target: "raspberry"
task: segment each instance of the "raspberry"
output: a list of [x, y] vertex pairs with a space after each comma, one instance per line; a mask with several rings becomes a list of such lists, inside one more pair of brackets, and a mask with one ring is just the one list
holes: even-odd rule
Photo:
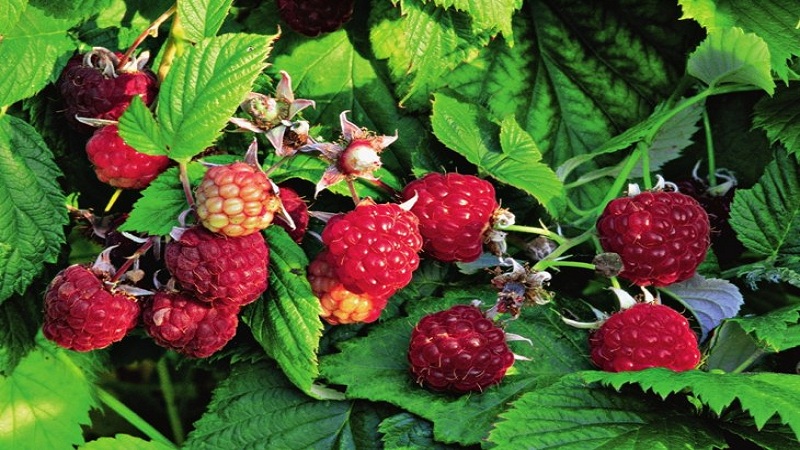
[[104, 348], [120, 340], [136, 325], [141, 308], [134, 298], [123, 292], [106, 288], [101, 278], [104, 274], [97, 274], [87, 267], [75, 264], [68, 267], [57, 274], [47, 288], [44, 301], [44, 311], [45, 315], [43, 328], [44, 336], [62, 347], [82, 352]]
[[352, 17], [355, 0], [277, 0], [280, 18], [288, 24], [290, 28], [297, 32], [310, 37], [314, 37], [324, 33], [335, 31], [343, 26]]
[[[725, 186], [719, 185], [712, 190], [705, 180], [695, 177], [676, 182], [680, 192], [692, 197], [705, 209], [709, 217], [712, 245], [719, 261], [723, 265], [736, 259], [744, 250], [743, 244], [737, 239], [736, 234], [729, 222], [730, 208], [736, 189], [734, 184], [725, 190]], [[716, 192], [719, 187], [723, 188], [723, 192]]]
[[355, 209], [345, 214], [333, 217], [326, 225], [322, 233], [322, 239], [330, 254], [329, 261], [334, 268], [336, 275], [347, 290], [360, 294], [365, 293], [377, 297], [389, 297], [396, 291], [409, 283], [413, 272], [419, 265], [418, 253], [422, 246], [422, 239], [418, 229], [418, 218], [395, 203], [377, 204], [369, 198], [360, 202]]
[[611, 372], [636, 371], [653, 367], [662, 367], [677, 371], [691, 370], [697, 366], [701, 357], [696, 336], [685, 317], [668, 306], [654, 303], [637, 303], [631, 307], [613, 314], [595, 331], [589, 337], [592, 361], [603, 370]]
[[304, 200], [298, 195], [296, 191], [286, 186], [280, 186], [280, 199], [284, 209], [291, 218], [295, 227], [292, 229], [285, 220], [279, 216], [275, 223], [285, 229], [295, 242], [301, 243], [308, 228], [309, 220], [308, 207]]
[[699, 203], [689, 196], [676, 192], [655, 190], [613, 200], [608, 203], [596, 224], [602, 247], [605, 251], [617, 253], [621, 256], [624, 266], [620, 276], [640, 286], [664, 286], [685, 280], [693, 276], [697, 267], [704, 259], [710, 243], [708, 215]]
[[424, 239], [424, 251], [433, 258], [445, 262], [470, 262], [476, 260], [482, 252], [485, 232], [491, 227], [492, 216], [499, 206], [496, 200], [494, 187], [488, 182], [472, 175], [429, 173], [422, 178], [411, 182], [405, 186], [401, 195], [404, 200], [411, 199], [415, 194], [419, 197], [411, 210], [420, 220], [420, 232]]
[[134, 96], [140, 95], [145, 104], [150, 105], [156, 98], [158, 91], [156, 75], [149, 69], [143, 67], [149, 56], [141, 55], [138, 60], [132, 58], [123, 68], [117, 67], [123, 55], [103, 48], [96, 48], [84, 55], [77, 55], [69, 60], [58, 80], [57, 85], [65, 106], [64, 113], [68, 122], [77, 130], [91, 134], [94, 128], [76, 120], [76, 116], [99, 119], [118, 120]]
[[220, 302], [241, 306], [255, 301], [267, 289], [269, 250], [265, 240], [260, 232], [241, 237], [232, 238], [211, 232], [199, 225], [188, 228], [176, 239], [171, 241], [166, 245], [165, 256], [166, 267], [182, 288], [194, 293], [199, 300], [207, 302]]
[[377, 297], [364, 293], [358, 294], [350, 291], [342, 285], [336, 276], [334, 269], [327, 260], [328, 252], [323, 250], [310, 264], [308, 270], [308, 279], [315, 295], [319, 298], [322, 309], [321, 317], [332, 325], [375, 322], [380, 315], [388, 302], [388, 296]]
[[99, 180], [114, 187], [126, 189], [141, 189], [145, 187], [169, 166], [170, 161], [167, 156], [159, 155], [148, 155], [137, 151], [125, 143], [118, 133], [118, 127], [114, 125], [108, 125], [96, 130], [85, 146], [88, 158], [93, 165], [96, 174]]
[[446, 310], [431, 314], [422, 318], [412, 331], [408, 353], [411, 371], [417, 382], [434, 390], [441, 390], [461, 393], [473, 391], [483, 391], [486, 387], [499, 383], [514, 361], [514, 357], [505, 340], [505, 332], [485, 317], [479, 309], [473, 306], [458, 305]]
[[158, 291], [143, 308], [142, 315], [145, 330], [157, 344], [187, 356], [197, 358], [206, 358], [224, 347], [236, 335], [239, 307], [220, 304], [211, 304], [197, 300], [190, 293], [173, 291]]
[[196, 190], [196, 212], [202, 223], [207, 229], [232, 237], [249, 235], [265, 228], [273, 221], [274, 214], [280, 207], [280, 200], [274, 191], [271, 182], [261, 168], [244, 162], [238, 162], [227, 165], [217, 166], [209, 168]]

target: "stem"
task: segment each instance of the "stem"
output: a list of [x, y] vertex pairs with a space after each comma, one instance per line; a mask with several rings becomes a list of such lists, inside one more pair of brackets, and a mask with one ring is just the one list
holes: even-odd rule
[[118, 199], [123, 190], [124, 189], [118, 188], [117, 188], [107, 203], [104, 209], [104, 213], [108, 213], [113, 207], [113, 206]]
[[642, 148], [638, 145], [635, 151], [627, 158], [625, 163], [613, 184], [606, 194], [605, 198], [599, 203], [597, 207], [587, 212], [582, 218], [577, 220], [574, 224], [579, 224], [588, 221], [595, 221], [598, 212], [605, 208], [606, 204], [618, 196], [627, 180], [631, 172], [635, 167], [642, 153]]
[[138, 46], [149, 36], [156, 37], [159, 26], [177, 11], [177, 4], [171, 7], [148, 26], [136, 39], [119, 61], [118, 68], [123, 67], [128, 61]]
[[184, 430], [175, 400], [175, 393], [167, 364], [166, 358], [162, 357], [156, 365], [160, 386], [166, 405], [168, 417], [174, 440], [179, 446], [185, 441], [185, 434]]
[[708, 163], [708, 179], [709, 187], [713, 187], [717, 185], [716, 178], [716, 169], [714, 145], [710, 121], [707, 109], [704, 109], [702, 117], [703, 117], [703, 121], [706, 143]]
[[179, 177], [188, 205], [193, 209], [195, 208], [195, 204], [188, 175], [188, 163], [185, 161], [179, 161]]
[[504, 227], [497, 227], [497, 229], [504, 231], [520, 232], [525, 233], [538, 234], [544, 236], [560, 245], [565, 243], [569, 240], [562, 236], [550, 231], [545, 228], [525, 226], [519, 225], [511, 225]]
[[128, 270], [140, 256], [147, 252], [154, 243], [155, 239], [158, 239], [158, 237], [152, 236], [135, 251], [134, 254], [127, 258], [123, 264], [117, 269], [113, 277], [109, 281], [113, 283], [117, 281], [120, 277], [128, 271]]
[[360, 198], [356, 191], [353, 180], [349, 179], [346, 179], [346, 183], [349, 189], [355, 205], [358, 205], [360, 202]]
[[274, 171], [282, 165], [290, 160], [290, 156], [284, 156], [277, 161], [270, 167], [265, 171], [265, 175], [269, 177]]
[[551, 266], [555, 260], [570, 249], [579, 245], [591, 239], [594, 234], [594, 229], [592, 228], [579, 235], [568, 239], [562, 243], [551, 253], [544, 259], [535, 264], [532, 269], [540, 271], [547, 267]]
[[765, 353], [762, 349], [758, 349], [738, 366], [733, 370], [729, 373], [737, 374], [742, 372], [749, 367], [759, 358]]
[[594, 264], [582, 262], [575, 261], [557, 260], [547, 260], [547, 263], [542, 265], [541, 270], [546, 269], [552, 267], [570, 267], [583, 268], [588, 269], [593, 271], [596, 270], [596, 266]]
[[167, 41], [159, 67], [157, 74], [159, 82], [163, 82], [175, 58], [181, 55], [185, 50], [188, 40], [185, 39], [185, 33], [179, 15], [176, 15], [172, 23]]
[[649, 147], [651, 142], [643, 143], [645, 142], [641, 142], [637, 146], [642, 148], [638, 149], [640, 152], [642, 164], [642, 173], [644, 189], [648, 190], [652, 189], [652, 180], [650, 168]]
[[126, 405], [106, 391], [98, 387], [97, 392], [100, 401], [123, 418], [153, 441], [159, 442], [173, 448], [178, 448], [174, 443], [167, 438], [140, 416], [133, 411]]

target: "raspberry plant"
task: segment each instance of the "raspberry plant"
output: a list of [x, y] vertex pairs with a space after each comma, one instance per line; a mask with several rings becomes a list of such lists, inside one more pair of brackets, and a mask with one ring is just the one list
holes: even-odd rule
[[[800, 177], [798, 111], [799, 4], [790, 0], [660, 0], [603, 2], [495, 0], [358, 0], [354, 2], [67, 0], [0, 0], [0, 401], [0, 448], [548, 448], [796, 448], [800, 439]], [[592, 332], [573, 325], [620, 313], [614, 297], [621, 292], [668, 307], [685, 343], [697, 339], [698, 349], [679, 370], [647, 357], [629, 369], [609, 373], [592, 363]], [[485, 384], [476, 384], [431, 356], [432, 371], [467, 389], [431, 389], [410, 366], [412, 331], [423, 318], [469, 305], [513, 353]], [[210, 237], [179, 252], [182, 263], [203, 257], [203, 264], [172, 264], [167, 256], [185, 230], [203, 226], [204, 206], [232, 195], [219, 229], [236, 225], [250, 182], [202, 182], [212, 167], [253, 167], [270, 217], [231, 237], [205, 230]], [[697, 198], [711, 219], [707, 230], [669, 200], [649, 219], [630, 227], [596, 225], [607, 206], [638, 193], [675, 191]], [[93, 142], [91, 155], [111, 156], [113, 175], [99, 176], [97, 156], [86, 157], [91, 125], [113, 127], [134, 156], [104, 155], [103, 140]], [[679, 277], [652, 282], [627, 278], [633, 264], [659, 271], [698, 241]], [[471, 205], [471, 183], [426, 183], [449, 173], [488, 183], [490, 222]], [[481, 336], [457, 342], [458, 368], [475, 376], [470, 348]], [[626, 322], [626, 349], [646, 349], [647, 334]], [[424, 249], [432, 238], [469, 248], [468, 257], [457, 257], [459, 248]], [[436, 351], [449, 351], [453, 338], [428, 330]], [[371, 203], [392, 213], [360, 218], [355, 210]], [[664, 230], [698, 239], [663, 247]], [[115, 298], [125, 300], [133, 320], [110, 312]], [[79, 347], [66, 341], [89, 330], [99, 338]], [[97, 275], [88, 269], [102, 254], [112, 264]], [[473, 214], [481, 217], [466, 239], [453, 224], [472, 224]], [[437, 213], [433, 196], [458, 217]], [[161, 161], [145, 174], [136, 161]], [[85, 280], [99, 296], [73, 289]], [[391, 286], [362, 287], [376, 280], [394, 280]], [[603, 246], [607, 240], [622, 240], [624, 248]], [[336, 261], [321, 259], [335, 245]], [[651, 257], [631, 260], [630, 249]]]

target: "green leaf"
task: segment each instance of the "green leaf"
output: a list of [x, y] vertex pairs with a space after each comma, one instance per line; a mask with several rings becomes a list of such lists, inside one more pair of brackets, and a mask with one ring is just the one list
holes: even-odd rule
[[30, 6], [43, 10], [49, 16], [53, 16], [58, 18], [81, 19], [85, 19], [88, 12], [100, 11], [106, 8], [111, 4], [112, 0], [29, 0]]
[[726, 280], [711, 278], [706, 278], [701, 275], [697, 274], [691, 278], [682, 282], [672, 284], [660, 289], [678, 300], [689, 309], [699, 322], [701, 329], [701, 342], [704, 341], [709, 332], [715, 328], [724, 320], [736, 316], [744, 302], [742, 294], [735, 285]]
[[512, 408], [501, 415], [501, 420], [491, 433], [489, 439], [495, 449], [552, 448], [581, 450], [590, 449], [709, 449], [724, 448], [724, 441], [720, 433], [699, 419], [664, 406], [646, 398], [629, 394], [616, 393], [595, 385], [586, 385], [578, 375], [565, 377], [551, 386], [525, 394], [513, 403]]
[[436, 442], [433, 437], [433, 427], [431, 423], [412, 414], [403, 412], [387, 418], [382, 421], [379, 428], [380, 432], [383, 434], [382, 441], [386, 450], [409, 450], [416, 449], [445, 450], [453, 447]]
[[791, 153], [800, 153], [800, 89], [796, 83], [788, 87], [779, 87], [774, 96], [764, 98], [756, 104], [754, 111], [753, 127], [763, 129], [772, 144], [779, 142]]
[[281, 374], [281, 370], [270, 361], [235, 363], [229, 376], [215, 390], [207, 412], [197, 421], [183, 448], [189, 449], [284, 448], [322, 449], [355, 448], [342, 443], [357, 441], [353, 438], [349, 420], [352, 406], [350, 401], [317, 401], [303, 394]]
[[34, 450], [79, 445], [84, 442], [82, 426], [90, 424], [89, 410], [97, 406], [92, 396], [93, 388], [92, 382], [80, 361], [82, 356], [61, 349], [43, 340], [42, 345], [24, 357], [11, 376], [0, 377], [0, 447], [18, 450]]
[[6, 0], [4, 7], [0, 12], [0, 34], [4, 38], [7, 33], [15, 27], [26, 8], [28, 1], [26, 0]]
[[731, 272], [737, 277], [744, 277], [744, 280], [752, 290], [757, 290], [759, 282], [764, 281], [772, 283], [786, 283], [800, 288], [800, 258], [791, 256], [787, 257], [779, 256], [776, 258], [771, 258], [753, 263], [741, 265], [731, 269], [726, 274]]
[[214, 37], [220, 29], [231, 6], [233, 0], [204, 0], [200, 1], [192, 0], [179, 0], [177, 3], [177, 15], [180, 17], [186, 39], [195, 42], [201, 41], [202, 39]]
[[767, 351], [778, 352], [800, 346], [800, 305], [794, 305], [782, 308], [760, 316], [751, 316], [731, 319], [730, 322], [736, 323], [747, 333], [752, 335], [757, 341], [760, 347]]
[[6, 106], [33, 95], [58, 76], [57, 69], [59, 59], [68, 57], [74, 49], [75, 45], [67, 32], [72, 22], [47, 16], [43, 11], [31, 6], [27, 8], [13, 1], [8, 11], [1, 12], [0, 17], [15, 21], [10, 23], [2, 22], [0, 37], [0, 73], [0, 106]]
[[742, 410], [750, 414], [755, 421], [757, 428], [761, 428], [776, 414], [782, 423], [790, 426], [800, 439], [800, 410], [796, 406], [800, 400], [800, 379], [795, 375], [765, 372], [757, 373], [714, 373], [695, 370], [683, 372], [676, 372], [666, 369], [656, 368], [635, 372], [608, 373], [604, 372], [585, 372], [584, 379], [589, 382], [600, 382], [618, 389], [627, 384], [637, 384], [645, 391], [650, 390], [664, 398], [672, 394], [684, 391], [689, 391], [714, 412], [720, 414], [738, 400]]
[[712, 88], [729, 83], [757, 86], [763, 89], [771, 95], [775, 89], [775, 84], [771, 77], [769, 49], [763, 39], [752, 33], [746, 33], [740, 28], [735, 27], [724, 29], [714, 29], [710, 31], [708, 36], [689, 57], [687, 64], [687, 73], [703, 81]]
[[35, 343], [34, 339], [41, 325], [41, 311], [42, 299], [40, 289], [29, 289], [22, 295], [15, 295], [5, 301], [0, 307], [0, 375], [9, 376], [23, 357], [33, 348]]
[[[232, 115], [250, 90], [257, 76], [266, 66], [265, 60], [271, 50], [272, 42], [278, 37], [241, 34], [228, 34], [217, 37], [207, 38], [188, 48], [186, 52], [176, 59], [160, 88], [159, 101], [156, 108], [157, 128], [151, 120], [143, 117], [141, 107], [128, 114], [134, 115], [120, 122], [120, 134], [138, 150], [135, 144], [144, 145], [142, 153], [165, 154], [176, 161], [187, 161], [202, 152], [216, 140]], [[154, 149], [158, 145], [163, 146], [161, 150]]]
[[723, 422], [719, 424], [724, 430], [734, 434], [745, 440], [754, 443], [759, 449], [768, 450], [779, 450], [793, 448], [798, 445], [797, 439], [791, 431], [785, 427], [772, 427], [768, 426], [756, 432], [752, 426], [747, 426], [731, 423]]
[[737, 323], [730, 321], [725, 321], [717, 328], [712, 337], [709, 346], [708, 355], [705, 361], [705, 366], [708, 371], [717, 370], [728, 372], [738, 372], [745, 370], [757, 360], [764, 352], [752, 336], [748, 334]]
[[442, 86], [448, 72], [474, 57], [477, 49], [488, 43], [488, 34], [477, 35], [473, 32], [469, 17], [451, 10], [445, 10], [430, 2], [424, 3], [416, 1], [403, 1], [402, 13], [398, 15], [397, 9], [391, 9], [387, 3], [382, 7], [375, 8], [373, 14], [380, 25], [371, 29], [370, 38], [377, 59], [387, 59], [392, 76], [397, 84], [397, 94], [402, 97], [400, 103], [404, 107], [415, 111], [428, 109], [431, 94], [438, 88]]
[[800, 166], [796, 155], [788, 155], [785, 151], [777, 150], [774, 162], [770, 163], [756, 185], [748, 189], [737, 189], [731, 207], [730, 224], [745, 247], [759, 255], [770, 257], [781, 255], [800, 255]]
[[125, 449], [148, 450], [174, 450], [174, 447], [155, 441], [149, 441], [133, 436], [125, 434], [118, 434], [113, 437], [103, 437], [89, 442], [79, 447], [79, 450], [114, 450]]
[[57, 180], [62, 174], [54, 162], [52, 154], [34, 128], [24, 121], [5, 114], [0, 120], [0, 303], [15, 293], [23, 293], [33, 278], [41, 272], [44, 263], [54, 263], [61, 250], [60, 246], [65, 240], [63, 227], [68, 221], [65, 199]]
[[552, 171], [541, 160], [541, 154], [532, 138], [511, 118], [504, 120], [500, 128], [488, 121], [486, 114], [475, 105], [464, 103], [443, 94], [436, 94], [431, 119], [434, 134], [444, 144], [465, 157], [468, 161], [498, 180], [523, 190], [537, 199], [555, 216], [558, 204], [565, 197], [563, 186]]
[[764, 40], [768, 46], [772, 68], [784, 82], [788, 81], [790, 69], [786, 61], [800, 54], [797, 43], [800, 38], [800, 30], [797, 26], [797, 20], [800, 15], [800, 4], [792, 0], [768, 0], [755, 3], [748, 0], [678, 0], [684, 12], [682, 19], [694, 19], [711, 33], [718, 29], [737, 27], [756, 34]]
[[[156, 236], [165, 236], [169, 234], [173, 227], [180, 226], [179, 215], [190, 208], [180, 181], [178, 168], [174, 167], [166, 170], [151, 182], [149, 186], [142, 191], [141, 196], [134, 204], [128, 218], [120, 227], [120, 231], [141, 232]], [[187, 171], [190, 184], [194, 185], [199, 182], [206, 170], [204, 166], [196, 161], [187, 165]]]
[[487, 436], [498, 414], [506, 408], [507, 403], [526, 390], [548, 385], [564, 374], [587, 368], [585, 332], [564, 325], [557, 313], [544, 307], [534, 308], [525, 311], [522, 318], [509, 324], [507, 332], [521, 335], [532, 340], [532, 345], [522, 342], [510, 342], [511, 350], [533, 361], [518, 361], [500, 384], [486, 389], [483, 393], [461, 396], [432, 392], [416, 384], [409, 373], [407, 358], [408, 343], [413, 326], [423, 315], [445, 309], [454, 304], [467, 304], [474, 299], [490, 299], [496, 295], [494, 291], [479, 291], [450, 292], [443, 298], [415, 299], [406, 303], [410, 316], [390, 320], [371, 330], [368, 336], [349, 340], [341, 344], [341, 353], [321, 357], [321, 372], [330, 382], [347, 386], [347, 397], [392, 403], [433, 423], [435, 440], [443, 442], [469, 445], [478, 443]]
[[[513, 42], [512, 18], [514, 13], [522, 6], [522, 1], [516, 0], [434, 0], [435, 4], [441, 7], [448, 8], [453, 6], [456, 10], [466, 12], [473, 20], [473, 25], [476, 31], [500, 31], [508, 42]], [[430, 0], [422, 0], [426, 2], [430, 2]]]
[[271, 226], [265, 231], [270, 249], [269, 289], [266, 295], [243, 312], [242, 319], [250, 328], [255, 338], [269, 355], [276, 360], [288, 378], [305, 393], [312, 394], [312, 384], [319, 374], [318, 363], [316, 353], [318, 349], [323, 326], [319, 317], [320, 309], [319, 300], [315, 297], [307, 280], [305, 271], [309, 263], [304, 253], [281, 227]]

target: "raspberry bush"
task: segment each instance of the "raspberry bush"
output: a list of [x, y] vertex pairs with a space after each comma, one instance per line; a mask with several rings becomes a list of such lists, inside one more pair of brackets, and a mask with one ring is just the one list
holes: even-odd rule
[[800, 440], [800, 177], [797, 73], [800, 6], [792, 0], [551, 2], [511, 0], [434, 1], [74, 0], [0, 0], [0, 412], [0, 449], [122, 448], [667, 448], [796, 448]]

